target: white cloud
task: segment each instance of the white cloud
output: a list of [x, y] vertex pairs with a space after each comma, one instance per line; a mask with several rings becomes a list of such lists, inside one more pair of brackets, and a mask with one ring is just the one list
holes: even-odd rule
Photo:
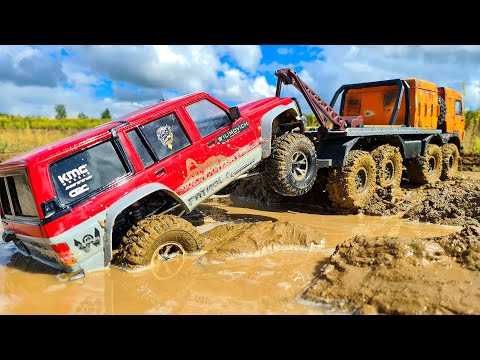
[[[61, 65], [65, 75], [65, 81], [74, 89], [58, 87], [47, 90], [40, 86], [28, 86], [24, 89], [0, 83], [0, 88], [10, 92], [9, 96], [0, 101], [0, 112], [12, 112], [16, 114], [29, 115], [35, 114], [49, 116], [53, 116], [53, 106], [57, 103], [64, 103], [70, 116], [76, 116], [80, 111], [90, 116], [97, 116], [106, 106], [110, 106], [112, 115], [117, 116], [123, 115], [122, 109], [130, 111], [138, 104], [149, 104], [163, 98], [170, 98], [169, 94], [179, 95], [191, 92], [206, 91], [226, 102], [235, 102], [261, 96], [269, 91], [267, 81], [254, 75], [262, 56], [260, 47], [255, 45], [216, 46], [207, 45], [181, 46], [154, 45], [152, 46], [66, 46], [69, 56], [63, 57]], [[99, 99], [94, 94], [94, 85], [104, 86], [105, 79], [111, 79], [114, 93], [112, 99]], [[33, 47], [15, 51], [17, 62], [39, 52]], [[238, 68], [224, 60], [226, 55]], [[61, 47], [47, 49], [59, 53]]]
[[226, 51], [232, 58], [241, 68], [250, 72], [255, 72], [262, 58], [262, 54], [261, 49], [258, 45], [231, 45], [226, 47]]
[[278, 54], [283, 55], [293, 54], [294, 52], [293, 48], [288, 48], [280, 47], [282, 48], [278, 48], [277, 51]]
[[68, 117], [76, 118], [80, 112], [84, 112], [89, 117], [99, 118], [102, 111], [108, 106], [113, 117], [117, 117], [137, 109], [134, 103], [125, 101], [114, 101], [108, 98], [100, 99], [94, 98], [87, 88], [74, 89], [55, 88], [35, 86], [20, 86], [10, 83], [0, 83], [0, 112], [17, 115], [46, 116], [53, 118], [55, 113], [54, 108], [55, 104], [65, 104]]

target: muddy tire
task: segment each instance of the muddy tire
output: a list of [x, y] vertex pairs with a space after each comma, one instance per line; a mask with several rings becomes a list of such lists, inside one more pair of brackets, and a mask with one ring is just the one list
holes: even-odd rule
[[402, 177], [403, 165], [403, 159], [399, 148], [391, 145], [381, 145], [374, 150], [371, 154], [376, 164], [377, 172], [376, 183], [382, 187], [385, 187], [393, 185], [400, 185]]
[[366, 151], [353, 150], [349, 152], [344, 167], [331, 169], [329, 173], [329, 180], [326, 187], [331, 201], [336, 206], [347, 209], [356, 209], [364, 207], [374, 194], [376, 187], [376, 164], [372, 156]]
[[457, 176], [459, 163], [459, 151], [456, 145], [450, 143], [448, 144], [444, 144], [441, 149], [442, 151], [442, 171], [440, 179], [443, 180], [449, 180], [453, 179]]
[[186, 253], [193, 253], [201, 250], [199, 239], [200, 235], [194, 226], [184, 219], [171, 215], [154, 215], [140, 221], [129, 230], [120, 243], [117, 253], [111, 263], [117, 265], [144, 266], [149, 266], [158, 255], [159, 249], [163, 249], [166, 244], [172, 244]]
[[287, 133], [277, 138], [274, 142], [272, 149], [272, 153], [266, 163], [265, 171], [268, 176], [268, 181], [270, 188], [279, 194], [285, 196], [299, 196], [308, 192], [313, 186], [317, 175], [316, 160], [316, 152], [313, 143], [305, 135], [294, 133]]
[[440, 180], [440, 177], [442, 173], [442, 151], [439, 146], [432, 144], [428, 144], [426, 150], [425, 156], [418, 156], [408, 161], [406, 165], [407, 172], [407, 176], [411, 183], [420, 185], [427, 184], [432, 184]]
[[440, 126], [444, 123], [446, 115], [446, 104], [444, 99], [440, 96], [438, 96], [438, 103], [440, 108], [440, 112], [438, 118], [437, 127], [442, 127]]

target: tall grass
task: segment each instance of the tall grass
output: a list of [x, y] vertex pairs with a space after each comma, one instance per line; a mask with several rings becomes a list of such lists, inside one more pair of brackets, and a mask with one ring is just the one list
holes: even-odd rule
[[61, 130], [55, 129], [4, 129], [0, 131], [0, 153], [20, 153], [61, 139], [82, 131], [78, 129], [65, 129]]
[[24, 117], [5, 115], [0, 115], [0, 129], [55, 129], [59, 130], [68, 129], [86, 129], [94, 127], [109, 121], [111, 119], [59, 119], [61, 120], [38, 117]]

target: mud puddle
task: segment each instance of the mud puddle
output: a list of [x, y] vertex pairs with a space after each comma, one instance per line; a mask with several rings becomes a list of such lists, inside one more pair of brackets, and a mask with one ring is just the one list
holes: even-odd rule
[[[223, 228], [209, 230], [219, 235], [208, 243], [206, 251], [216, 249], [215, 256], [205, 263], [198, 261], [200, 256], [175, 258], [169, 262], [158, 262], [154, 268], [140, 272], [130, 273], [112, 269], [90, 273], [83, 279], [65, 283], [57, 281], [55, 271], [17, 253], [13, 245], [0, 243], [0, 314], [317, 314], [332, 313], [329, 309], [311, 305], [297, 300], [332, 254], [338, 244], [355, 235], [376, 236], [401, 236], [420, 238], [450, 234], [460, 228], [410, 222], [394, 217], [375, 217], [363, 215], [329, 215], [318, 213], [316, 208], [303, 205], [281, 205], [246, 208], [239, 205], [234, 206], [223, 198], [200, 206], [202, 211], [209, 216], [210, 222], [199, 227], [204, 231], [223, 222]], [[257, 237], [259, 228], [253, 227], [256, 223], [271, 235]], [[232, 245], [235, 237], [241, 245], [240, 257]], [[312, 243], [318, 245], [316, 249], [310, 249]], [[254, 257], [244, 257], [246, 255], [263, 255]], [[342, 308], [333, 311], [343, 313]], [[284, 224], [291, 221], [295, 226]], [[294, 228], [291, 234], [286, 230]], [[266, 238], [275, 239], [269, 243]]]

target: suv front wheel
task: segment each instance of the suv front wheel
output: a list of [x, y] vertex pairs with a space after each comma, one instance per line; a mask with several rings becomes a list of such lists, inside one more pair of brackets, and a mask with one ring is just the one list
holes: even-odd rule
[[309, 138], [304, 135], [296, 133], [288, 133], [279, 137], [273, 142], [272, 153], [267, 161], [265, 170], [268, 178], [270, 187], [276, 192], [284, 196], [299, 196], [308, 192], [313, 187], [317, 174], [316, 153], [314, 145]]

